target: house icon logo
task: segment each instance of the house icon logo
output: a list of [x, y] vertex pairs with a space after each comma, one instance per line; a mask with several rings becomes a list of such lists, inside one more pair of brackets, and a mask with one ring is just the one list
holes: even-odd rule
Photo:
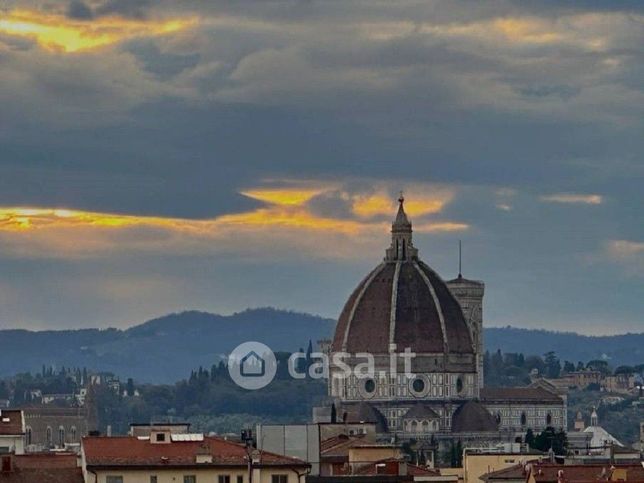
[[228, 370], [232, 380], [240, 387], [250, 390], [255, 390], [264, 387], [270, 383], [275, 376], [277, 369], [277, 364], [275, 356], [272, 350], [267, 346], [259, 342], [252, 341], [243, 343], [236, 347], [230, 354], [228, 358]]
[[240, 374], [245, 377], [263, 377], [266, 372], [266, 364], [265, 360], [254, 351], [252, 351], [241, 359]]

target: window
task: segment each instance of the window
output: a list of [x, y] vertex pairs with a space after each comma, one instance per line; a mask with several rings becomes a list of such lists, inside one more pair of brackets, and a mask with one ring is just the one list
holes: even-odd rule
[[158, 442], [165, 442], [165, 434], [163, 433], [158, 433], [155, 435], [157, 443]]
[[77, 430], [75, 426], [72, 426], [71, 429], [71, 442], [74, 443], [77, 441]]
[[276, 475], [272, 475], [271, 479], [271, 483], [288, 483], [288, 475], [282, 474], [278, 474]]
[[185, 482], [183, 483], [196, 483], [196, 476], [194, 475], [184, 475], [183, 481]]
[[[373, 393], [375, 389], [375, 381], [372, 379], [367, 379], [364, 384], [364, 388], [367, 393]], [[274, 482], [272, 483], [277, 483], [275, 482]]]
[[157, 476], [155, 475], [151, 476], [150, 477], [150, 483], [157, 483], [158, 481]]
[[27, 445], [31, 445], [32, 443], [32, 428], [29, 426], [27, 426], [26, 429], [26, 443]]
[[113, 476], [108, 475], [106, 478], [106, 483], [123, 483], [123, 476]]
[[243, 475], [238, 475], [236, 478], [236, 483], [242, 483], [244, 482], [244, 478]]
[[464, 387], [463, 382], [461, 377], [459, 377], [456, 382], [456, 390], [459, 395], [463, 390]]
[[525, 412], [521, 414], [521, 416], [520, 421], [522, 426], [525, 426], [527, 422], [527, 417], [525, 413]]
[[230, 475], [219, 475], [218, 478], [218, 483], [230, 483]]
[[424, 381], [421, 378], [417, 378], [413, 381], [412, 385], [413, 389], [416, 393], [420, 393], [421, 392], [425, 389], [425, 385]]
[[60, 447], [64, 447], [65, 443], [65, 431], [64, 427], [60, 426], [58, 432], [58, 444]]
[[47, 446], [51, 446], [52, 444], [52, 428], [48, 426], [46, 429], [46, 440]]

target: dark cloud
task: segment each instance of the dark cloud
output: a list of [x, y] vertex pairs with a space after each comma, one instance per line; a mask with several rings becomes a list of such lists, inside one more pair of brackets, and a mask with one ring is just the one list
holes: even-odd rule
[[196, 67], [199, 61], [199, 54], [185, 54], [163, 53], [153, 41], [135, 41], [126, 46], [127, 51], [133, 53], [140, 60], [146, 71], [155, 75], [162, 80], [168, 80], [186, 70]]
[[[467, 274], [487, 281], [486, 322], [601, 331], [610, 319], [616, 330], [637, 329], [643, 305], [636, 293], [642, 282], [604, 256], [608, 239], [644, 241], [641, 219], [642, 129], [644, 98], [641, 25], [633, 2], [433, 2], [338, 2], [112, 1], [94, 6], [95, 16], [115, 15], [139, 19], [197, 16], [202, 23], [174, 35], [149, 37], [70, 56], [35, 48], [33, 42], [2, 37], [2, 44], [19, 43], [1, 51], [0, 206], [56, 206], [109, 212], [201, 218], [255, 209], [262, 205], [239, 194], [242, 189], [279, 185], [282, 179], [336, 184], [363, 192], [383, 184], [394, 194], [397, 186], [419, 183], [447, 185], [456, 193], [453, 201], [435, 219], [465, 222], [472, 228], [464, 233], [416, 233], [423, 257], [446, 277], [454, 272], [455, 239], [465, 239]], [[2, 320], [39, 324], [87, 325], [135, 322], [146, 316], [189, 307], [229, 312], [250, 305], [274, 305], [336, 316], [345, 298], [370, 265], [381, 259], [388, 235], [383, 232], [382, 249], [368, 251], [356, 240], [354, 259], [323, 263], [262, 259], [242, 253], [221, 255], [115, 255], [108, 260], [37, 263], [0, 258], [3, 273], [14, 274], [0, 291]], [[310, 208], [315, 215], [347, 219], [353, 216], [349, 200], [334, 192], [314, 197]], [[541, 203], [540, 196], [554, 193], [600, 194], [605, 201], [597, 206]], [[84, 18], [80, 1], [67, 6], [72, 18]], [[145, 280], [149, 289], [136, 298], [126, 294]], [[32, 305], [25, 303], [33, 292], [47, 294]], [[81, 285], [83, 303], [75, 303]]]
[[124, 17], [139, 19], [144, 19], [148, 16], [148, 12], [153, 3], [151, 0], [107, 0], [97, 6], [95, 10], [97, 15], [118, 15]]
[[81, 20], [90, 20], [94, 18], [94, 13], [92, 9], [86, 4], [80, 0], [72, 0], [67, 9], [67, 15], [69, 18]]

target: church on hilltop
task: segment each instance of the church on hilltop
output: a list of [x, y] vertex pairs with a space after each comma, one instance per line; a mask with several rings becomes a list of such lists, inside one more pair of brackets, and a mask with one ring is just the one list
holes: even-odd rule
[[[341, 313], [328, 351], [332, 362], [329, 369], [329, 405], [314, 410], [314, 419], [318, 422], [374, 422], [381, 439], [414, 440], [430, 440], [439, 445], [456, 441], [473, 443], [478, 446], [495, 445], [501, 442], [514, 442], [530, 428], [535, 432], [550, 427], [567, 429], [566, 396], [543, 385], [508, 388], [485, 388], [483, 376], [483, 282], [464, 278], [460, 273], [456, 279], [445, 281], [429, 266], [421, 260], [412, 240], [412, 224], [404, 210], [404, 199], [401, 195], [397, 214], [391, 228], [391, 245], [386, 249], [384, 260], [364, 278], [350, 296]], [[343, 368], [333, 363], [333, 354], [344, 353], [353, 355], [366, 351], [374, 356], [375, 377], [344, 376]], [[405, 375], [402, 358], [391, 364], [391, 354], [403, 352], [407, 348], [417, 355], [411, 359], [411, 372]], [[343, 360], [351, 368], [365, 361], [354, 356]]]

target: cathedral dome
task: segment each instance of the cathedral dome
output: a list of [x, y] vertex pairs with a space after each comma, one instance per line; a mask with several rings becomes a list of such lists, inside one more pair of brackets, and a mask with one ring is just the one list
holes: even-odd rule
[[355, 352], [387, 353], [391, 350], [402, 351], [408, 347], [414, 353], [449, 354], [473, 354], [474, 350], [469, 329], [459, 304], [439, 275], [418, 258], [418, 252], [412, 243], [412, 225], [404, 211], [404, 199], [401, 195], [397, 216], [392, 226], [392, 241], [383, 262], [364, 278], [351, 295], [340, 315], [333, 340], [333, 352]]

